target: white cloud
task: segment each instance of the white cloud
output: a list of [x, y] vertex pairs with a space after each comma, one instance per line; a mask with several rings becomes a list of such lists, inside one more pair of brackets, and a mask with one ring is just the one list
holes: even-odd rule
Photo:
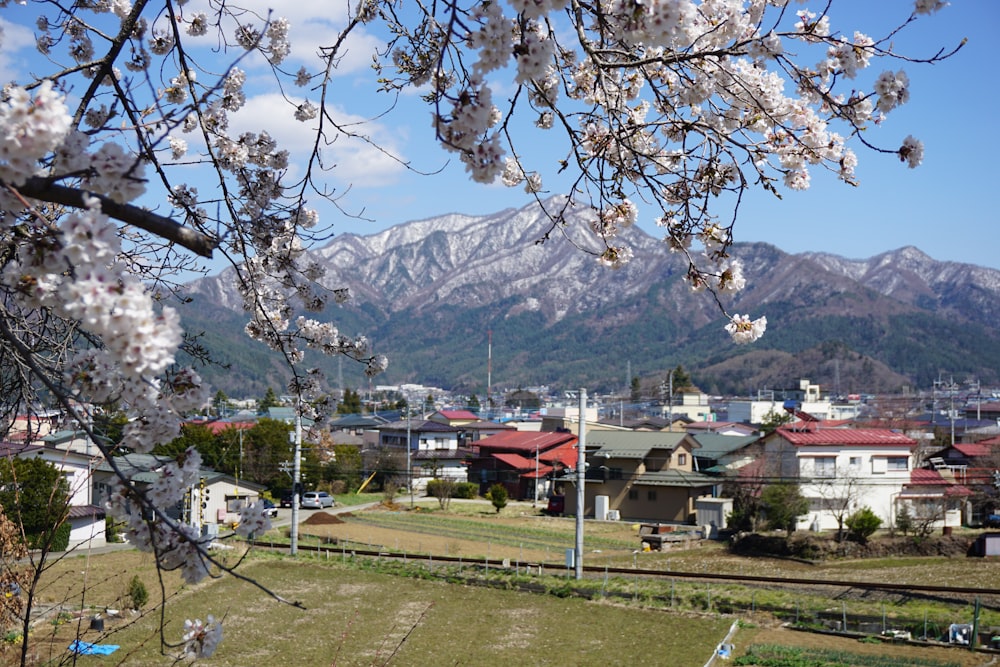
[[[291, 52], [283, 64], [283, 68], [294, 70], [303, 65], [312, 73], [316, 73], [321, 63], [319, 56], [322, 47], [332, 46], [349, 23], [352, 3], [331, 3], [320, 8], [313, 2], [282, 2], [280, 8], [275, 8], [273, 0], [242, 0], [240, 8], [246, 10], [241, 19], [245, 23], [261, 24], [268, 18], [285, 18], [289, 23], [289, 40]], [[385, 42], [365, 30], [363, 26], [356, 26], [339, 49], [342, 55], [330, 73], [334, 77], [352, 74], [370, 67], [372, 55], [377, 48], [384, 47]], [[205, 10], [211, 17], [214, 12], [204, 1], [190, 3], [184, 7], [187, 14]], [[266, 67], [266, 62], [258, 53], [243, 61], [242, 67]], [[230, 39], [234, 24], [222, 28]], [[336, 6], [342, 7], [340, 11], [335, 10]]]
[[0, 82], [17, 81], [24, 83], [21, 79], [24, 73], [24, 58], [17, 55], [19, 51], [26, 50], [35, 51], [35, 39], [30, 29], [22, 25], [15, 24], [0, 18]]
[[[360, 187], [383, 186], [392, 181], [404, 168], [393, 156], [402, 156], [401, 136], [383, 125], [355, 114], [351, 114], [336, 106], [327, 106], [327, 112], [337, 124], [370, 138], [370, 143], [360, 139], [338, 134], [327, 124], [327, 140], [321, 142], [320, 148], [324, 165], [330, 170], [318, 178], [328, 178], [339, 187]], [[264, 129], [276, 140], [281, 148], [290, 151], [290, 163], [302, 169], [315, 143], [315, 130], [320, 122], [318, 118], [303, 123], [293, 118], [294, 107], [278, 93], [267, 93], [248, 98], [245, 107], [231, 117], [230, 132], [234, 136], [242, 132], [259, 132]], [[294, 178], [297, 173], [289, 173]]]

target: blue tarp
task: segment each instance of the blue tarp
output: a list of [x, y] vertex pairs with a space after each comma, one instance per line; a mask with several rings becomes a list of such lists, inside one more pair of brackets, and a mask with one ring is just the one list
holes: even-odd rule
[[86, 655], [107, 655], [112, 653], [118, 649], [119, 645], [102, 645], [76, 640], [69, 646], [69, 650], [74, 653]]

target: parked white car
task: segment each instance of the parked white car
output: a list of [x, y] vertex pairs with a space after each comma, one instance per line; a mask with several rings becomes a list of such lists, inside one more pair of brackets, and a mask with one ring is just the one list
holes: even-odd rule
[[305, 492], [300, 501], [300, 508], [320, 509], [328, 507], [333, 507], [335, 503], [333, 497], [326, 492], [321, 491]]

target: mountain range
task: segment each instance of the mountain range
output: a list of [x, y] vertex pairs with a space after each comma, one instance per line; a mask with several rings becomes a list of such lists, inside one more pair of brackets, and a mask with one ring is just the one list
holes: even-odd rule
[[[699, 387], [707, 392], [745, 395], [762, 389], [790, 387], [805, 377], [834, 393], [884, 392], [929, 387], [937, 379], [975, 380], [986, 386], [1000, 383], [1000, 271], [967, 264], [937, 261], [911, 246], [859, 261], [821, 252], [789, 254], [765, 243], [735, 244], [731, 253], [742, 261], [749, 286], [725, 307], [731, 312], [768, 317], [768, 331], [759, 342], [736, 346], [722, 328], [727, 321], [710, 294], [693, 292], [683, 280], [687, 263], [657, 239], [635, 226], [625, 231], [635, 258], [619, 270], [602, 267], [588, 251], [596, 248], [583, 223], [556, 225], [534, 206], [477, 216], [452, 214], [400, 224], [371, 235], [342, 234], [312, 253], [327, 269], [324, 286], [350, 289], [352, 300], [325, 313], [347, 335], [365, 334], [391, 363], [380, 384], [415, 382], [483, 395], [489, 380], [495, 389], [546, 385], [564, 390], [587, 386], [591, 391], [623, 391], [634, 376], [652, 393], [672, 368], [682, 364]], [[284, 386], [287, 378], [274, 355], [242, 334], [246, 319], [229, 270], [185, 285], [191, 300], [181, 311], [183, 325], [227, 368], [207, 367], [201, 374], [231, 396], [256, 396]], [[367, 388], [360, 368], [352, 361], [310, 361], [325, 368], [330, 387]]]

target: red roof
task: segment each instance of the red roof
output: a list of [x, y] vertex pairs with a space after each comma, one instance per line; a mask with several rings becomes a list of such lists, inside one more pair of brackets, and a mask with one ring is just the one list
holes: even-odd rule
[[938, 471], [929, 469], [915, 469], [911, 471], [911, 477], [910, 482], [907, 487], [919, 486], [923, 487], [932, 486], [945, 486], [944, 493], [947, 496], [967, 496], [973, 493], [968, 487], [954, 483], [942, 477]]
[[957, 443], [954, 445], [954, 449], [964, 455], [971, 458], [972, 457], [987, 456], [992, 452], [991, 447], [983, 442], [977, 443]]
[[480, 418], [475, 414], [467, 410], [442, 410], [437, 413], [449, 420], [464, 420], [479, 421]]
[[539, 454], [539, 459], [548, 463], [558, 463], [567, 468], [575, 468], [578, 456], [576, 444], [576, 440], [548, 450]]
[[910, 484], [923, 485], [943, 485], [950, 483], [942, 477], [938, 471], [924, 468], [918, 468], [911, 471], [910, 480]]
[[248, 430], [254, 427], [256, 423], [250, 422], [233, 422], [213, 420], [215, 421], [193, 422], [187, 422], [191, 424], [203, 426], [209, 430], [213, 435], [217, 435], [222, 432], [232, 429]]
[[520, 475], [523, 478], [529, 479], [538, 478], [545, 478], [554, 470], [552, 466], [545, 465], [538, 468], [537, 473], [533, 469]]
[[830, 445], [853, 446], [903, 446], [912, 447], [916, 445], [916, 441], [898, 432], [887, 429], [811, 428], [797, 428], [793, 426], [783, 426], [778, 428], [776, 432], [790, 443], [797, 446], [825, 446]]
[[518, 470], [534, 469], [535, 463], [534, 459], [530, 460], [523, 456], [513, 453], [495, 453], [493, 457], [511, 467]]
[[574, 434], [562, 432], [543, 432], [505, 431], [482, 439], [475, 443], [483, 455], [493, 451], [499, 451], [506, 450], [511, 452], [528, 453], [533, 457], [536, 450], [543, 452], [564, 444], [577, 442], [577, 438]]

